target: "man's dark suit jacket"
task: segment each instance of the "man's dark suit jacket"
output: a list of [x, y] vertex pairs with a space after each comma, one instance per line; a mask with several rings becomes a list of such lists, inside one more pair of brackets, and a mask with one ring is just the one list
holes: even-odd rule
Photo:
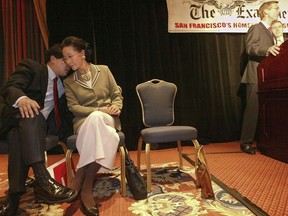
[[252, 83], [257, 84], [258, 82], [257, 68], [260, 62], [266, 58], [266, 53], [269, 47], [273, 46], [274, 43], [272, 34], [269, 31], [264, 25], [261, 21], [260, 23], [254, 25], [250, 27], [247, 33], [246, 40], [246, 51], [248, 55], [248, 61], [243, 75], [241, 81], [243, 83]]
[[[42, 109], [44, 106], [44, 102], [47, 89], [48, 81], [48, 70], [47, 65], [41, 64], [33, 60], [28, 59], [22, 61], [11, 75], [6, 83], [3, 87], [1, 91], [0, 106], [1, 118], [2, 124], [0, 130], [0, 136], [5, 137], [7, 133], [12, 127], [17, 126], [20, 115], [19, 108], [13, 108], [13, 105], [19, 97], [26, 96], [36, 101]], [[72, 122], [73, 117], [70, 111], [68, 110], [65, 95], [63, 95], [59, 101], [62, 125], [60, 133], [60, 139], [64, 141], [67, 136], [73, 133], [73, 129]], [[54, 115], [54, 112], [51, 112], [51, 115]]]

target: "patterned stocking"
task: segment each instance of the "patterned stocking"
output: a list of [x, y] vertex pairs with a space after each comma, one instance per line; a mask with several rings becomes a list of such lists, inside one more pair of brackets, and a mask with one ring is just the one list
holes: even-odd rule
[[77, 170], [75, 176], [69, 186], [70, 188], [75, 190], [79, 192], [81, 189], [85, 176], [86, 176], [87, 168], [88, 164], [87, 166], [82, 167], [78, 169]]
[[101, 166], [98, 164], [94, 162], [87, 165], [87, 170], [85, 178], [82, 186], [81, 193], [81, 197], [82, 201], [86, 208], [90, 208], [95, 206], [95, 201], [93, 195], [93, 188], [94, 178], [96, 174], [99, 170]]

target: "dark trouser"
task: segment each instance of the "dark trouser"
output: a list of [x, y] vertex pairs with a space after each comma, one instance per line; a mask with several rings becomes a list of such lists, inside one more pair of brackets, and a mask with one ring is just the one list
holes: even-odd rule
[[45, 157], [44, 154], [45, 150], [46, 124], [46, 120], [41, 113], [34, 118], [23, 118], [19, 119], [18, 126], [11, 129], [8, 134], [7, 138], [9, 145], [8, 175], [9, 181], [9, 193], [24, 193], [26, 190], [25, 185], [26, 179], [28, 175], [29, 166], [34, 163], [38, 162], [45, 161]]
[[240, 144], [251, 144], [255, 140], [255, 136], [257, 127], [259, 108], [258, 95], [258, 84], [256, 83], [248, 83], [250, 84], [246, 84], [246, 107], [244, 113], [242, 127], [241, 135], [240, 140]]

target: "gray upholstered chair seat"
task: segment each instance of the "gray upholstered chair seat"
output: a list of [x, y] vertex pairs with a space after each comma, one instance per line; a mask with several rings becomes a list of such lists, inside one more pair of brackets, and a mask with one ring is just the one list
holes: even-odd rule
[[197, 132], [196, 128], [189, 126], [162, 126], [158, 127], [146, 128], [141, 131], [141, 135], [144, 142], [149, 143], [156, 143], [173, 142], [177, 140], [185, 141], [192, 140], [197, 138]]
[[59, 137], [54, 135], [47, 135], [46, 138], [46, 146], [45, 144], [46, 151], [47, 151], [57, 146], [59, 141]]
[[70, 136], [67, 138], [67, 143], [66, 144], [68, 149], [75, 150], [76, 148], [76, 143], [77, 135], [75, 134]]

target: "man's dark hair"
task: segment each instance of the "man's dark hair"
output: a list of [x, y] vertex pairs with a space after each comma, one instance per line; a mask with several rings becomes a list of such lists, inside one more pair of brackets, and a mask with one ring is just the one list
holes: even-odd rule
[[45, 64], [46, 64], [50, 61], [50, 57], [53, 56], [58, 59], [63, 58], [63, 56], [61, 46], [60, 44], [56, 44], [52, 46], [46, 51], [45, 58]]

